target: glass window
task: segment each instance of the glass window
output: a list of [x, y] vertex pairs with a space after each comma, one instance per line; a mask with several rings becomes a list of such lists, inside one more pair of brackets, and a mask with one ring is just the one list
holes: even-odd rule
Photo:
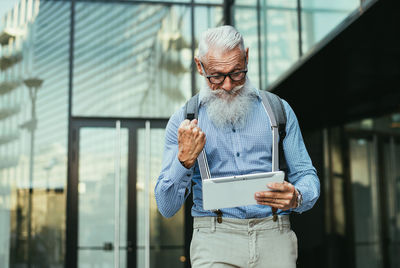
[[65, 188], [67, 177], [68, 90], [69, 64], [70, 3], [63, 1], [37, 1], [21, 0], [2, 22], [1, 28], [12, 28], [23, 34], [13, 37], [1, 48], [1, 54], [8, 53], [15, 59], [14, 64], [1, 69], [0, 86], [0, 234], [0, 267], [60, 267], [64, 266], [65, 240]]
[[[172, 218], [164, 218], [158, 211], [154, 195], [154, 190], [159, 174], [161, 167], [165, 133], [165, 129], [151, 129], [149, 138], [145, 129], [138, 129], [137, 186], [137, 241], [136, 245], [137, 251], [137, 267], [145, 267], [145, 246], [147, 237], [145, 237], [146, 231], [146, 227], [149, 228], [149, 234], [150, 258], [150, 267], [185, 267], [185, 258], [184, 245], [185, 241], [184, 234], [184, 210], [183, 206]], [[150, 154], [150, 164], [146, 163], [146, 150], [149, 150], [146, 146], [146, 139], [149, 140]], [[145, 226], [146, 221], [145, 219], [147, 212], [150, 220], [150, 226]], [[149, 211], [145, 211], [147, 199], [150, 199]], [[146, 190], [146, 179], [151, 179], [148, 183], [149, 188]]]
[[343, 180], [341, 177], [333, 176], [332, 181], [333, 181], [332, 185], [333, 203], [334, 212], [333, 210], [333, 229], [335, 233], [335, 234], [339, 234], [344, 236], [346, 231], [345, 226], [346, 222], [345, 221], [345, 197], [344, 188], [345, 188]]
[[302, 35], [303, 43], [302, 48], [304, 53], [308, 51], [311, 47], [325, 37], [330, 32], [352, 12], [359, 6], [360, 2], [359, 0], [322, 1], [311, 0], [302, 0], [301, 4], [302, 10]]
[[342, 158], [343, 154], [342, 149], [341, 128], [334, 128], [329, 131], [330, 139], [330, 160], [330, 172], [332, 183], [332, 201], [333, 203], [330, 209], [333, 208], [332, 218], [333, 224], [332, 229], [336, 235], [337, 234], [344, 236], [346, 233], [345, 224], [346, 226], [345, 209], [345, 193], [344, 191], [345, 187], [343, 169], [343, 160]]
[[388, 243], [390, 268], [400, 267], [400, 257], [398, 253], [400, 250], [400, 165], [397, 164], [400, 162], [400, 139], [392, 137], [389, 140], [385, 141], [383, 150], [384, 166], [384, 171], [386, 184], [388, 220], [388, 224], [387, 228], [388, 232]]
[[[360, 1], [358, 0], [339, 0], [331, 1], [311, 0], [301, 0], [301, 7], [304, 9], [326, 9], [334, 11], [339, 11], [354, 10], [358, 5], [359, 7]], [[279, 0], [274, 0], [277, 1]]]
[[251, 2], [245, 1], [241, 1], [235, 2], [234, 11], [234, 15], [235, 27], [243, 34], [245, 41], [245, 46], [250, 47], [249, 58], [249, 77], [255, 86], [264, 89], [271, 83], [277, 79], [281, 74], [288, 70], [293, 63], [298, 59], [299, 52], [298, 43], [297, 8], [296, 1], [270, 1], [264, 0], [259, 2], [258, 7], [256, 1]]
[[274, 9], [264, 5], [265, 12], [261, 12], [261, 26], [262, 32], [261, 37], [262, 49], [262, 77], [263, 85], [267, 86], [276, 80], [281, 75], [291, 67], [293, 63], [299, 58], [298, 37], [297, 13], [295, 9]]
[[[128, 167], [128, 149], [129, 145], [128, 134], [128, 129], [121, 127], [120, 134], [120, 163], [119, 193], [116, 193], [116, 178], [115, 173], [116, 145], [116, 130], [112, 128], [81, 128], [79, 134], [79, 176], [78, 190], [79, 194], [78, 203], [78, 267], [113, 267], [117, 261], [121, 268], [127, 268], [126, 264], [127, 229], [127, 211]], [[119, 230], [119, 252], [120, 256], [119, 260], [114, 259], [114, 252], [110, 250], [98, 250], [109, 247], [117, 247], [114, 240], [115, 230]], [[116, 211], [118, 212], [119, 216], [116, 220]], [[118, 203], [115, 201], [119, 199]]]
[[355, 237], [356, 267], [382, 267], [382, 260], [380, 227], [379, 194], [379, 188], [377, 174], [377, 148], [376, 139], [371, 140], [365, 139], [350, 139], [350, 168], [352, 188], [354, 225]]
[[190, 6], [178, 6], [135, 4], [77, 3], [76, 10], [74, 55], [73, 115], [85, 116], [161, 117], [168, 117], [191, 96], [191, 64], [192, 60]]
[[[168, 3], [181, 2], [181, 3], [184, 2], [191, 2], [191, 0], [143, 0], [145, 1], [152, 2], [156, 1], [154, 2], [164, 2]], [[125, 0], [128, 1], [134, 2], [137, 0]]]
[[[198, 45], [201, 34], [209, 28], [211, 28], [223, 25], [223, 11], [222, 7], [195, 7], [195, 17], [194, 15], [195, 22], [195, 42], [196, 46], [195, 51], [195, 55], [199, 54], [198, 53]], [[202, 88], [205, 82], [204, 78], [198, 74], [197, 69], [195, 69], [195, 76], [196, 86], [195, 90], [197, 91]]]
[[252, 83], [255, 87], [260, 88], [259, 61], [260, 61], [259, 52], [258, 39], [259, 41], [258, 31], [257, 10], [256, 8], [240, 6], [234, 6], [234, 16], [235, 26], [238, 31], [243, 35], [244, 41], [244, 45], [249, 48], [248, 72], [247, 75]]
[[[400, 113], [397, 112], [389, 115], [377, 118], [366, 118], [362, 120], [348, 124], [345, 127], [349, 133], [364, 133], [368, 135], [374, 134], [378, 142], [378, 150], [371, 140], [363, 139], [353, 140], [351, 148], [355, 149], [351, 154], [351, 164], [352, 173], [359, 173], [353, 177], [359, 180], [353, 184], [353, 188], [355, 199], [354, 207], [355, 206], [357, 218], [355, 222], [355, 227], [358, 231], [356, 239], [358, 239], [357, 250], [357, 254], [358, 267], [376, 267], [380, 265], [382, 261], [379, 256], [381, 251], [379, 234], [381, 222], [387, 224], [383, 227], [388, 238], [382, 241], [386, 243], [383, 247], [388, 249], [388, 261], [391, 267], [398, 267], [400, 263], [399, 251], [400, 231], [400, 171], [398, 163], [400, 158]], [[379, 176], [380, 185], [384, 185], [383, 191], [385, 194], [380, 200], [385, 203], [387, 218], [382, 221], [379, 217], [379, 209], [377, 212], [377, 203], [379, 185], [376, 183], [377, 169], [376, 162], [383, 164], [379, 168]], [[363, 257], [368, 255], [368, 259]]]
[[235, 5], [240, 6], [256, 6], [257, 4], [257, 0], [235, 0], [234, 3]]
[[360, 130], [373, 131], [382, 132], [391, 135], [400, 135], [400, 111], [389, 115], [377, 118], [366, 118], [360, 121], [353, 122], [346, 125], [346, 130]]
[[260, 3], [262, 3], [262, 5], [270, 7], [273, 7], [278, 8], [276, 7], [285, 8], [289, 8], [294, 9], [292, 8], [297, 8], [297, 1], [295, 0], [260, 0]]
[[223, 4], [223, 0], [196, 0], [193, 2], [197, 3], [201, 3], [216, 4]]
[[297, 6], [297, 1], [295, 0], [235, 0], [234, 3], [239, 6], [256, 6], [259, 2], [260, 6], [268, 6], [268, 8], [296, 8]]

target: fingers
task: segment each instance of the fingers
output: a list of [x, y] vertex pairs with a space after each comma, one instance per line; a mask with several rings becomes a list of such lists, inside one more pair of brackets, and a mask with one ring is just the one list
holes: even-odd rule
[[180, 125], [178, 131], [178, 158], [181, 162], [188, 163], [187, 167], [191, 166], [196, 160], [205, 145], [206, 140], [205, 138], [205, 134], [198, 125], [198, 121], [195, 119], [190, 121], [186, 119]]
[[189, 123], [191, 129], [195, 128], [196, 126], [197, 128], [197, 123], [198, 123], [197, 119], [192, 119], [194, 120], [190, 121], [190, 125]]
[[203, 142], [203, 141], [205, 138], [205, 134], [197, 124], [198, 123], [197, 119], [190, 121], [187, 119], [183, 121], [182, 122], [179, 127], [178, 132], [178, 138], [181, 138], [183, 136], [188, 136], [196, 138], [194, 139], [200, 139], [195, 141], [199, 142]]
[[262, 205], [269, 206], [275, 209], [286, 210], [290, 209], [291, 207], [290, 201], [289, 200], [281, 199], [273, 199], [269, 201], [257, 201], [257, 204]]
[[266, 186], [273, 191], [279, 191], [283, 192], [288, 191], [292, 191], [292, 189], [293, 185], [289, 184], [289, 183], [285, 181], [282, 183], [271, 183]]
[[291, 192], [286, 192], [268, 191], [262, 191], [256, 193], [255, 196], [256, 199], [291, 199], [293, 195], [293, 193]]
[[191, 120], [191, 121], [187, 119], [186, 118], [183, 122], [182, 120], [180, 127], [183, 127], [192, 128], [196, 126], [197, 126], [198, 122], [198, 120], [196, 119]]
[[181, 131], [188, 130], [196, 130], [198, 133], [200, 129], [201, 130], [198, 126], [197, 123], [198, 122], [197, 119], [190, 121], [188, 119], [184, 119], [186, 120], [182, 121], [178, 129], [178, 131], [183, 132]]
[[257, 202], [257, 204], [264, 205], [283, 210], [286, 210], [290, 208], [291, 206], [291, 199], [289, 199], [289, 196], [282, 195], [278, 196], [270, 197], [266, 197], [262, 196], [262, 197], [256, 193], [255, 198]]
[[257, 204], [270, 206], [277, 209], [286, 210], [294, 207], [294, 198], [295, 200], [294, 191], [294, 186], [287, 182], [282, 183], [276, 183], [268, 184], [268, 188], [272, 191], [263, 191], [255, 193], [255, 197]]
[[[182, 121], [178, 129], [181, 130], [181, 129], [184, 130], [189, 130], [193, 128], [197, 125], [194, 121], [193, 123], [194, 120], [191, 121], [187, 119], [183, 120], [185, 121]], [[197, 123], [197, 120], [196, 121]]]

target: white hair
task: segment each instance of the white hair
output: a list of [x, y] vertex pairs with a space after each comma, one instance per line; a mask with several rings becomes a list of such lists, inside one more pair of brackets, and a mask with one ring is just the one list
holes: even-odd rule
[[249, 115], [254, 107], [254, 104], [257, 99], [257, 94], [249, 80], [247, 78], [244, 85], [238, 86], [228, 92], [222, 89], [211, 89], [206, 82], [201, 90], [202, 103], [206, 108], [207, 114], [209, 118], [217, 128], [225, 128], [234, 126], [236, 128], [243, 128], [246, 124]]
[[198, 52], [198, 56], [201, 60], [208, 52], [209, 48], [219, 49], [223, 51], [230, 51], [238, 47], [243, 52], [245, 51], [243, 37], [234, 27], [229, 25], [217, 27], [215, 28], [211, 28], [204, 32], [201, 37], [199, 43]]

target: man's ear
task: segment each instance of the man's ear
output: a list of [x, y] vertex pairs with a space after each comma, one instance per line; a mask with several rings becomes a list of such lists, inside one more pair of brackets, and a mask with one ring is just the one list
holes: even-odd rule
[[246, 60], [248, 66], [249, 58], [249, 48], [246, 48], [245, 53], [246, 51]]
[[200, 64], [200, 59], [196, 56], [195, 55], [194, 60], [196, 64], [197, 70], [200, 75], [204, 75]]

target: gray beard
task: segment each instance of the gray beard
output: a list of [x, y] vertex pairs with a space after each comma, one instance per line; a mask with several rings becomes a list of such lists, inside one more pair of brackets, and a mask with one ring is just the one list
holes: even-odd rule
[[208, 116], [217, 128], [226, 128], [230, 127], [241, 128], [245, 126], [246, 119], [252, 108], [257, 95], [247, 77], [246, 81], [242, 88], [241, 86], [236, 87], [230, 91], [226, 91], [221, 89], [212, 90], [207, 84], [201, 90], [202, 98], [201, 102], [206, 108]]

